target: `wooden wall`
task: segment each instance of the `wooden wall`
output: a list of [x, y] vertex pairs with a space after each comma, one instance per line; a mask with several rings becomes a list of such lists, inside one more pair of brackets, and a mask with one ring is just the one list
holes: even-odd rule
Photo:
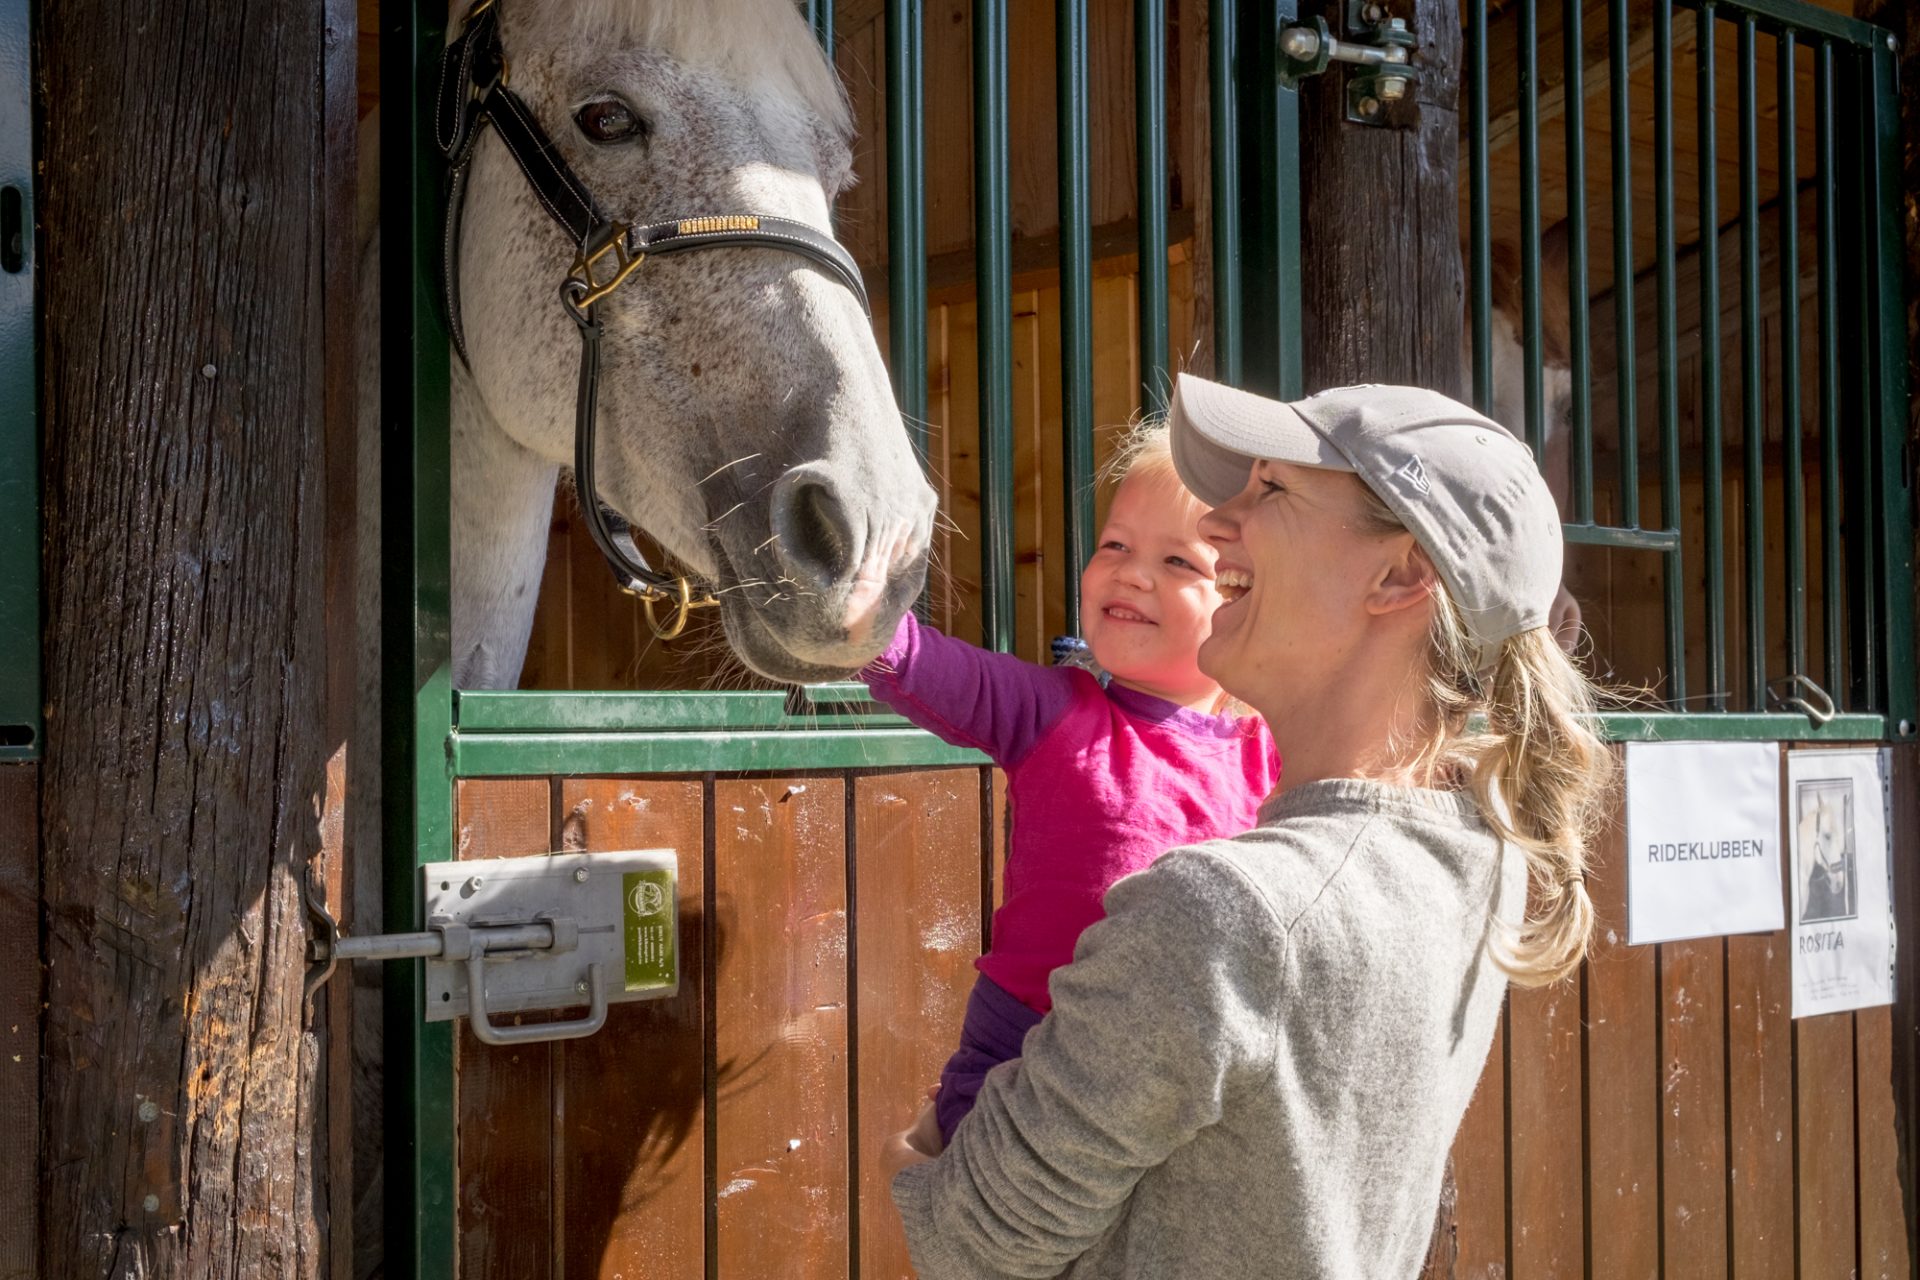
[[[459, 1043], [461, 1280], [647, 1276], [908, 1277], [896, 1214], [875, 1169], [879, 1142], [907, 1123], [953, 1044], [996, 892], [1005, 806], [991, 770], [960, 769], [740, 777], [501, 779], [461, 783], [458, 821], [463, 857], [668, 846], [681, 852], [683, 988], [676, 1000], [614, 1006], [607, 1029], [586, 1041], [507, 1048], [485, 1047], [463, 1030]], [[1547, 990], [1514, 992], [1453, 1154], [1457, 1191], [1429, 1277], [1905, 1277], [1910, 1259], [1899, 1162], [1894, 1009], [1791, 1021], [1787, 933], [1627, 948], [1621, 834], [1616, 826], [1589, 876], [1600, 918], [1593, 953], [1577, 978]], [[1916, 752], [1902, 748], [1895, 810], [1913, 812]], [[1910, 866], [1916, 834], [1901, 826], [1896, 861]]]
[[[1627, 947], [1622, 837], [1617, 827], [1588, 880], [1599, 914], [1596, 945], [1577, 979], [1546, 990], [1513, 991], [1478, 1092], [1456, 1139], [1452, 1267], [1437, 1272], [1462, 1278], [1587, 1276], [1602, 1280], [1666, 1277], [1906, 1277], [1912, 1263], [1901, 1176], [1894, 1008], [1792, 1020], [1788, 932]], [[1896, 864], [1909, 869], [1916, 852], [1914, 750], [1902, 747], [1895, 788]]]
[[675, 848], [680, 854], [682, 988], [675, 1000], [614, 1005], [606, 1028], [587, 1040], [505, 1048], [484, 1046], [462, 1027], [458, 1045], [461, 1280], [652, 1280], [667, 1277], [909, 1277], [903, 1238], [877, 1167], [879, 1144], [910, 1121], [954, 1045], [995, 896], [1004, 806], [990, 770], [956, 769], [656, 778], [518, 778], [462, 782], [458, 799], [459, 848], [468, 859], [571, 849]]

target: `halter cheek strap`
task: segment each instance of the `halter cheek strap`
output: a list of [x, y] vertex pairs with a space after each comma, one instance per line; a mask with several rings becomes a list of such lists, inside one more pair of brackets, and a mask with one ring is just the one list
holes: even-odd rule
[[[464, 365], [472, 366], [465, 341], [459, 285], [462, 214], [472, 152], [482, 130], [490, 125], [506, 147], [544, 209], [575, 245], [575, 258], [559, 286], [560, 300], [581, 331], [583, 346], [576, 406], [575, 485], [592, 537], [624, 588], [642, 598], [656, 634], [668, 639], [680, 632], [691, 608], [714, 603], [711, 596], [695, 601], [685, 578], [652, 569], [635, 545], [628, 522], [599, 499], [593, 470], [601, 328], [595, 307], [654, 256], [723, 247], [769, 248], [801, 255], [852, 291], [869, 317], [872, 311], [856, 264], [841, 244], [802, 222], [758, 214], [704, 215], [630, 226], [607, 216], [521, 99], [506, 87], [509, 67], [501, 41], [498, 0], [479, 0], [444, 53], [435, 120], [436, 141], [450, 164], [443, 246], [445, 302], [452, 341]], [[653, 623], [652, 604], [664, 599], [678, 611], [665, 625]]]

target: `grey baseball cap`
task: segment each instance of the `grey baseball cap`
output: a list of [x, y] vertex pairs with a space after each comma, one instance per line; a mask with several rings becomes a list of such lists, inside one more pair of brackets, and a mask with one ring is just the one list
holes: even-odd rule
[[1331, 389], [1293, 403], [1277, 401], [1181, 373], [1169, 412], [1172, 455], [1181, 480], [1208, 505], [1221, 506], [1245, 489], [1253, 461], [1262, 458], [1356, 474], [1395, 513], [1432, 560], [1478, 647], [1482, 670], [1492, 663], [1503, 640], [1546, 623], [1561, 582], [1563, 554], [1560, 514], [1530, 450], [1504, 428], [1470, 408], [1433, 391], [1408, 386], [1368, 385]]

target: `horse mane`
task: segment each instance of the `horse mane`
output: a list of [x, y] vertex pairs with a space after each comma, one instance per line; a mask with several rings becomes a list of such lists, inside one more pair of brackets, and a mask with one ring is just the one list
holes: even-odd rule
[[[795, 100], [847, 140], [853, 133], [850, 107], [838, 76], [792, 0], [574, 0], [567, 7], [581, 39], [603, 44], [611, 42], [654, 48], [686, 64], [706, 69], [744, 87], [769, 90]], [[536, 0], [544, 6], [555, 0]]]

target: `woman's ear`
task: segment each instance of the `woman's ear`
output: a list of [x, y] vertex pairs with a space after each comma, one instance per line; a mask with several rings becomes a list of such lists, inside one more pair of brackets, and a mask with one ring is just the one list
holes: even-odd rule
[[1430, 598], [1438, 581], [1436, 572], [1429, 558], [1410, 533], [1403, 533], [1386, 540], [1388, 558], [1363, 602], [1370, 614], [1385, 615], [1418, 606]]

